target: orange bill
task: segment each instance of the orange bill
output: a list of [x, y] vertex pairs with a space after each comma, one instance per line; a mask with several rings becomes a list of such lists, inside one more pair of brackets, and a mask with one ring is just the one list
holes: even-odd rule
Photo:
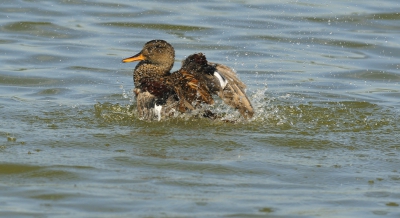
[[122, 62], [124, 63], [138, 61], [145, 60], [146, 58], [140, 53], [137, 54], [131, 57], [123, 59]]

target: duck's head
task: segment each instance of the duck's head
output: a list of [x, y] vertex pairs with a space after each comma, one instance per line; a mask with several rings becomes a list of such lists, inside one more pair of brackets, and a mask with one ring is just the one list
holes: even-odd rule
[[141, 51], [137, 54], [131, 57], [123, 59], [122, 62], [125, 63], [130, 62], [139, 61], [156, 66], [165, 71], [169, 72], [172, 68], [174, 63], [175, 53], [174, 48], [167, 42], [163, 40], [153, 40], [146, 43]]

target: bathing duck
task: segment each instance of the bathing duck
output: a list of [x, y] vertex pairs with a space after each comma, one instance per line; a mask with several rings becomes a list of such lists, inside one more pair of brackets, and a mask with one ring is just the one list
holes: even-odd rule
[[[141, 51], [137, 54], [131, 57], [123, 59], [122, 62], [128, 62], [139, 61], [134, 70], [133, 78], [135, 87], [134, 92], [136, 96], [138, 115], [141, 119], [150, 120], [171, 116], [177, 111], [182, 113], [194, 110], [198, 108], [203, 104], [208, 104], [212, 105], [214, 102], [213, 95], [218, 95], [225, 103], [238, 110], [244, 118], [251, 118], [254, 113], [253, 107], [245, 93], [246, 84], [239, 80], [235, 72], [230, 68], [224, 65], [216, 63], [208, 62], [205, 55], [201, 53], [189, 55], [182, 63], [182, 66], [177, 72], [170, 73], [174, 63], [175, 53], [174, 48], [167, 42], [163, 40], [153, 40], [146, 43]], [[208, 117], [210, 112], [206, 112]]]

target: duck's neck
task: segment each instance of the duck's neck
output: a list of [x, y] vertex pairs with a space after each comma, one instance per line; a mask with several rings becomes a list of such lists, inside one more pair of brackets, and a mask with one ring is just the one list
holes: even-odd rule
[[146, 78], [151, 78], [156, 79], [160, 77], [169, 75], [172, 68], [173, 64], [153, 64], [143, 61], [137, 65], [134, 71], [133, 79], [134, 81], [135, 87], [139, 87], [141, 79]]

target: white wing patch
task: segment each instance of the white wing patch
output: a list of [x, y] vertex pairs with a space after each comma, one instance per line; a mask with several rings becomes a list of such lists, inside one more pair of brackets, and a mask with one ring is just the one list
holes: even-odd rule
[[228, 83], [228, 81], [220, 74], [216, 71], [214, 73], [215, 78], [216, 77], [217, 77], [220, 83], [222, 89], [224, 89]]
[[158, 121], [162, 120], [161, 119], [161, 114], [162, 106], [161, 105], [157, 105], [155, 102], [154, 110], [158, 117]]

